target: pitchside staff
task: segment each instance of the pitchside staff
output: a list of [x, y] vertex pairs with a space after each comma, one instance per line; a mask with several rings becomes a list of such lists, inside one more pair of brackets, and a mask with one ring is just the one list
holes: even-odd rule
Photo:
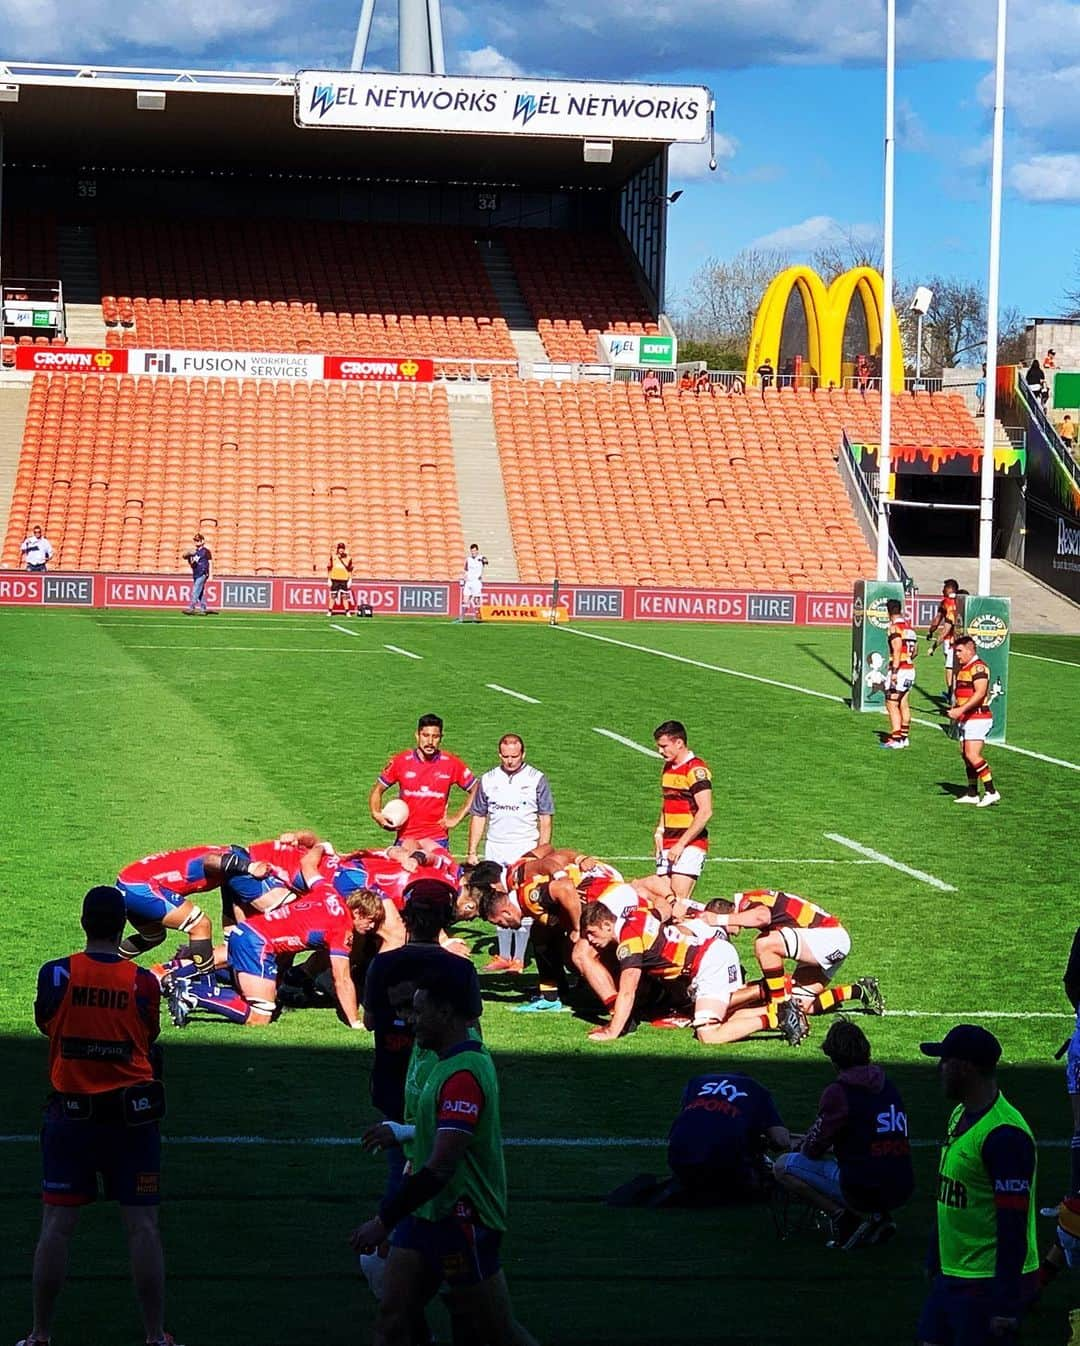
[[43, 1220], [33, 1266], [33, 1328], [18, 1346], [48, 1346], [57, 1301], [66, 1276], [69, 1244], [83, 1207], [96, 1199], [100, 1177], [105, 1199], [118, 1201], [129, 1245], [132, 1275], [148, 1344], [174, 1346], [174, 1338], [164, 1330], [164, 1262], [157, 1215], [160, 1198], [160, 1139], [158, 1122], [165, 1112], [164, 1089], [154, 1069], [153, 1046], [159, 1034], [160, 989], [153, 974], [121, 956], [119, 943], [126, 921], [125, 899], [115, 887], [90, 888], [83, 902], [81, 923], [87, 936], [85, 950], [44, 964], [39, 971], [34, 1011], [37, 1028], [49, 1038], [51, 1086], [41, 1134]]

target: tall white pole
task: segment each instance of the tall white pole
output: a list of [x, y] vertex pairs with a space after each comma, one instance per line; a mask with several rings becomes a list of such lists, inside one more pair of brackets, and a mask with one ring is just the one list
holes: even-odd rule
[[887, 0], [886, 57], [886, 92], [884, 160], [883, 273], [884, 292], [881, 361], [881, 421], [878, 463], [877, 534], [876, 578], [880, 581], [888, 580], [889, 520], [887, 503], [891, 472], [891, 377], [893, 354], [892, 300], [894, 245], [894, 193], [896, 0]]
[[1003, 165], [1006, 36], [1007, 24], [1007, 0], [998, 0], [991, 190], [990, 229], [987, 298], [987, 327], [983, 449], [980, 480], [980, 509], [977, 592], [982, 596], [990, 593], [994, 492], [994, 440], [995, 436], [1001, 216]]

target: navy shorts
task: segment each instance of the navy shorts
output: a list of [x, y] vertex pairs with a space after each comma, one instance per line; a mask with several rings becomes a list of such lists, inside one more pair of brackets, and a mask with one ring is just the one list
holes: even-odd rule
[[1017, 1340], [1014, 1334], [991, 1338], [989, 1330], [990, 1319], [995, 1315], [991, 1280], [965, 1280], [938, 1274], [934, 1281], [920, 1315], [917, 1332], [918, 1340], [936, 1346], [985, 1346], [990, 1341], [1006, 1346]]
[[1080, 1094], [1080, 1027], [1077, 1027], [1074, 1031], [1069, 1043], [1066, 1059], [1066, 1086], [1069, 1094]]
[[436, 1222], [409, 1215], [394, 1228], [390, 1240], [391, 1246], [410, 1250], [422, 1256], [434, 1280], [452, 1287], [474, 1286], [488, 1280], [500, 1270], [501, 1233], [477, 1222], [468, 1206], [460, 1203], [454, 1214]]
[[94, 1202], [100, 1193], [107, 1200], [114, 1200], [124, 1206], [153, 1206], [160, 1204], [160, 1130], [155, 1122], [130, 1127], [120, 1122], [73, 1121], [60, 1115], [58, 1103], [47, 1105], [41, 1133], [41, 1145], [43, 1165], [42, 1198], [45, 1205], [80, 1206]]

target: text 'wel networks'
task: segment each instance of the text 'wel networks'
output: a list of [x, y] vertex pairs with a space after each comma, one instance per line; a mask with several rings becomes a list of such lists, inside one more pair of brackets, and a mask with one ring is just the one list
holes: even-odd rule
[[[336, 107], [447, 111], [492, 114], [498, 110], [499, 94], [493, 91], [407, 88], [403, 87], [373, 88], [361, 91], [351, 84], [339, 85], [316, 85], [312, 91], [309, 111], [323, 118]], [[516, 94], [513, 119], [526, 124], [535, 117], [581, 116], [692, 121], [700, 114], [697, 99], [660, 98], [604, 95], [563, 95], [546, 94]]]

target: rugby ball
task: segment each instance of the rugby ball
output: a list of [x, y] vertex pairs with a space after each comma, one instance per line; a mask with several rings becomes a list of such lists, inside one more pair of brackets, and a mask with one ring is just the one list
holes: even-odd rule
[[405, 801], [399, 798], [393, 798], [382, 806], [381, 811], [386, 820], [387, 830], [397, 831], [407, 822], [409, 815], [409, 806]]

